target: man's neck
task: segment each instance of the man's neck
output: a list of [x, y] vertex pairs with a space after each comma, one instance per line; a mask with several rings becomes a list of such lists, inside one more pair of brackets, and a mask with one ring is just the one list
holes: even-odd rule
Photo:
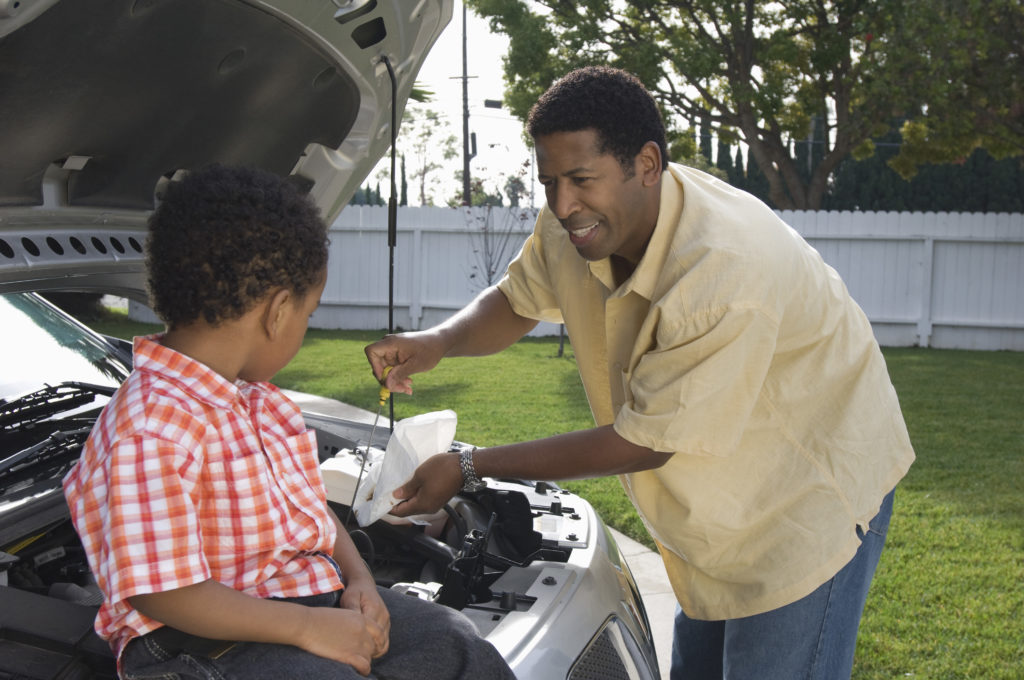
[[625, 258], [613, 254], [609, 259], [616, 289], [623, 284], [632, 274], [636, 270], [637, 263], [631, 263]]

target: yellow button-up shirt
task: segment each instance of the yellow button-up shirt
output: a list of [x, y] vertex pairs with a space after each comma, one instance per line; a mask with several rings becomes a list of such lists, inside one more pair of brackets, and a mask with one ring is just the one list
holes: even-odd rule
[[613, 424], [617, 433], [633, 443], [675, 455], [661, 468], [621, 476], [622, 484], [659, 546], [678, 601], [689, 617], [712, 620], [737, 618], [764, 612], [798, 600], [832, 577], [857, 552], [857, 527], [865, 528], [883, 499], [908, 470], [914, 455], [895, 393], [869, 322], [838, 276], [804, 240], [761, 202], [699, 171], [672, 164], [663, 176], [659, 218], [644, 256], [629, 279], [616, 287], [609, 259], [589, 263], [578, 254], [555, 217], [547, 208], [499, 286], [518, 315], [566, 325], [596, 424]]

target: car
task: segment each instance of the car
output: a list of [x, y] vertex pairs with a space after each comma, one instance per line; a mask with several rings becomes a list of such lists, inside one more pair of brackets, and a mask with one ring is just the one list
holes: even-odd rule
[[[59, 291], [117, 296], [144, 303], [146, 219], [167, 183], [208, 162], [256, 166], [290, 177], [309, 193], [328, 221], [333, 220], [389, 148], [424, 57], [452, 16], [452, 0], [21, 0], [0, 5], [0, 351], [0, 678], [114, 678], [111, 650], [91, 629], [101, 597], [69, 518], [60, 481], [75, 464], [96, 416], [131, 370], [131, 343], [98, 334], [44, 298]], [[363, 528], [351, 523], [353, 537], [380, 584], [461, 610], [501, 652], [520, 679], [659, 678], [648, 620], [633, 577], [612, 536], [586, 500], [551, 483], [514, 479], [487, 479], [486, 489], [458, 495], [427, 525], [386, 517]], [[330, 500], [339, 517], [351, 517], [352, 493], [367, 460], [378, 460], [387, 447], [389, 428], [307, 410], [303, 415], [316, 436]], [[470, 445], [454, 440], [453, 451]]]

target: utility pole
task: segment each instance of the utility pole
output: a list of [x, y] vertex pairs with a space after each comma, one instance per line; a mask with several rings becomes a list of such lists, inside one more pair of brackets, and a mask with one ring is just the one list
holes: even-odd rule
[[476, 154], [475, 134], [470, 135], [469, 128], [468, 83], [467, 24], [467, 9], [463, 2], [462, 58], [463, 125], [463, 203], [467, 206], [471, 205], [472, 192], [471, 188], [470, 161]]

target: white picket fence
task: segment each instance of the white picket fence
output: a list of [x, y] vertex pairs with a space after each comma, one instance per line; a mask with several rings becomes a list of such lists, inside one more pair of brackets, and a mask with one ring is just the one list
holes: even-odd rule
[[[869, 316], [882, 345], [1024, 351], [1024, 214], [877, 213], [784, 211], [778, 214], [806, 238], [842, 276], [851, 293]], [[397, 244], [394, 250], [394, 328], [410, 330], [426, 328], [450, 316], [499, 274], [532, 228], [536, 211], [510, 208], [398, 208]], [[387, 209], [380, 207], [348, 206], [331, 228], [330, 272], [323, 299], [311, 325], [322, 328], [381, 329], [388, 328], [388, 275], [392, 254], [387, 245]], [[558, 334], [558, 326], [543, 323], [534, 334]], [[495, 239], [511, 231], [511, 241], [502, 249]], [[497, 272], [489, 280], [487, 269]], [[484, 245], [485, 232], [492, 242]]]

